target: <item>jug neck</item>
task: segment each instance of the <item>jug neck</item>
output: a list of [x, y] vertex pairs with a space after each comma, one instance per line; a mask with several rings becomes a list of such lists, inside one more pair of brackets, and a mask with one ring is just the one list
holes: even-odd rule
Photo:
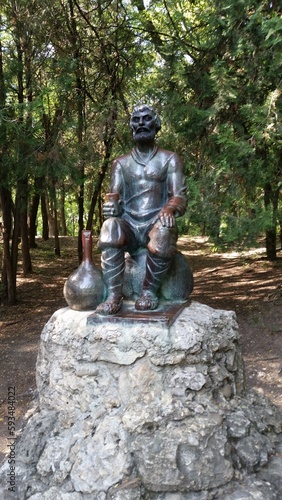
[[82, 233], [82, 246], [83, 254], [82, 258], [83, 262], [91, 262], [92, 264], [92, 234], [91, 230], [83, 230]]

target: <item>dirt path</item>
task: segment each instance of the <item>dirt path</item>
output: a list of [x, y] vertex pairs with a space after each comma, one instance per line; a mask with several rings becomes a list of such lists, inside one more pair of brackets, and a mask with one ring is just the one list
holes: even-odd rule
[[[238, 254], [234, 253], [216, 254], [204, 238], [185, 238], [180, 239], [179, 244], [180, 250], [188, 256], [194, 273], [195, 286], [192, 298], [211, 307], [236, 311], [241, 334], [241, 345], [245, 361], [247, 381], [253, 388], [269, 397], [282, 411], [282, 260], [281, 256], [275, 263], [268, 263], [260, 250]], [[26, 278], [19, 277], [18, 305], [10, 308], [0, 308], [0, 355], [1, 369], [0, 392], [0, 462], [3, 458], [7, 445], [7, 421], [8, 387], [16, 387], [16, 413], [17, 431], [22, 424], [22, 419], [35, 395], [36, 388], [35, 369], [38, 345], [41, 330], [54, 311], [66, 305], [63, 296], [63, 285], [65, 280], [77, 265], [76, 250], [76, 238], [61, 238], [62, 257], [54, 257], [53, 251], [54, 245], [52, 241], [45, 242], [39, 241], [39, 250], [33, 250], [34, 273]], [[101, 257], [96, 253], [93, 258], [99, 263]]]

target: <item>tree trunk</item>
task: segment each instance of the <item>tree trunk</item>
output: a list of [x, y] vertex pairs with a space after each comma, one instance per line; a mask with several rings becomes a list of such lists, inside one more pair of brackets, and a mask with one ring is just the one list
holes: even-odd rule
[[18, 67], [17, 68], [18, 100], [19, 108], [18, 125], [22, 128], [23, 134], [19, 140], [18, 160], [21, 173], [18, 178], [17, 187], [15, 209], [15, 219], [12, 249], [13, 268], [16, 273], [18, 254], [18, 238], [21, 231], [22, 238], [22, 250], [23, 270], [24, 276], [32, 271], [31, 259], [29, 250], [27, 217], [28, 197], [28, 179], [26, 171], [26, 164], [27, 158], [30, 152], [27, 141], [32, 124], [31, 114], [29, 108], [25, 118], [24, 111], [25, 98], [30, 103], [32, 102], [31, 79], [30, 56], [30, 37], [27, 44], [23, 42], [26, 33], [18, 17], [18, 12], [15, 4], [13, 4], [13, 17], [15, 25], [15, 35]]
[[54, 225], [53, 227], [55, 244], [54, 251], [54, 252], [56, 256], [60, 256], [60, 245], [59, 236], [58, 219], [57, 202], [56, 187], [56, 183], [54, 179], [52, 182], [52, 196], [53, 204], [52, 202], [53, 211], [52, 218]]
[[279, 190], [273, 191], [270, 183], [266, 183], [264, 190], [264, 202], [266, 210], [272, 210], [272, 222], [271, 226], [266, 229], [265, 241], [266, 243], [266, 253], [268, 261], [273, 261], [277, 259], [276, 241], [277, 235], [277, 231], [276, 227], [277, 221], [277, 214], [279, 194]]
[[279, 235], [280, 249], [282, 252], [282, 210], [278, 211], [278, 215], [279, 231]]
[[58, 218], [57, 209], [54, 209], [54, 234], [55, 244], [54, 251], [56, 256], [60, 256], [61, 255], [60, 250], [59, 231], [58, 228]]
[[36, 238], [37, 232], [37, 224], [36, 224], [39, 205], [40, 199], [40, 195], [37, 191], [33, 196], [30, 209], [29, 220], [29, 242], [30, 248], [37, 248]]
[[99, 234], [100, 232], [102, 227], [103, 221], [103, 202], [101, 194], [101, 191], [99, 194], [98, 208], [99, 216]]
[[20, 217], [21, 225], [21, 241], [22, 259], [22, 263], [23, 275], [25, 276], [31, 273], [32, 273], [32, 264], [30, 252], [29, 247], [29, 235], [27, 219], [27, 210], [25, 209], [21, 215]]
[[2, 210], [3, 220], [3, 251], [2, 274], [1, 278], [3, 289], [1, 293], [1, 303], [9, 305], [14, 305], [16, 302], [16, 288], [15, 273], [13, 269], [13, 264], [11, 255], [10, 244], [10, 240], [12, 225], [12, 200], [10, 191], [3, 187], [0, 190], [0, 197]]
[[[77, 28], [76, 17], [74, 11], [74, 7], [73, 0], [68, 0], [70, 12], [70, 31], [73, 55], [74, 59], [76, 62], [75, 72], [76, 82], [76, 95], [77, 117], [77, 138], [80, 151], [82, 151], [84, 123], [85, 91], [82, 78], [83, 72], [83, 65], [81, 61], [81, 52], [80, 47], [81, 45], [79, 37], [79, 32]], [[78, 254], [79, 262], [81, 262], [83, 257], [82, 242], [82, 231], [84, 228], [84, 192], [85, 188], [84, 183], [85, 170], [84, 159], [82, 156], [79, 166], [79, 171], [81, 182], [78, 197]]]
[[49, 238], [49, 226], [48, 217], [47, 206], [46, 204], [47, 202], [45, 193], [41, 195], [41, 204], [42, 224], [42, 237], [44, 241], [47, 241]]
[[[1, 286], [0, 303], [12, 305], [16, 303], [16, 289], [13, 277], [12, 260], [10, 250], [10, 238], [12, 227], [12, 203], [11, 192], [6, 186], [8, 186], [7, 177], [7, 169], [4, 160], [7, 154], [8, 149], [6, 123], [5, 120], [0, 120], [0, 144], [1, 148], [0, 163], [0, 205], [2, 212], [2, 225], [3, 247], [2, 261], [1, 282]], [[6, 105], [6, 94], [4, 73], [3, 60], [3, 51], [0, 37], [0, 107], [1, 111], [5, 109]], [[0, 15], [0, 23], [2, 21]]]
[[274, 261], [277, 259], [276, 240], [277, 234], [275, 229], [267, 229], [266, 232], [266, 236], [265, 240], [266, 244], [266, 251], [267, 259], [270, 261]]
[[[10, 241], [12, 229], [12, 216], [13, 204], [11, 191], [8, 187], [8, 172], [7, 165], [4, 160], [8, 157], [9, 149], [7, 134], [6, 122], [3, 118], [0, 122], [0, 145], [1, 149], [0, 160], [0, 202], [3, 218], [3, 250], [2, 263], [1, 282], [2, 286], [1, 295], [1, 303], [9, 305], [14, 305], [16, 302], [16, 271], [17, 261], [15, 264], [15, 269], [11, 251]], [[0, 37], [0, 108], [4, 116], [4, 111], [6, 108], [6, 93], [3, 60], [3, 51]], [[1, 15], [0, 17], [0, 22], [2, 22]]]
[[83, 251], [82, 246], [82, 231], [84, 227], [84, 184], [83, 182], [80, 186], [79, 190], [78, 203], [78, 255], [79, 263], [81, 263], [83, 255], [82, 256]]
[[28, 182], [26, 177], [18, 181], [17, 187], [15, 216], [15, 220], [17, 220], [17, 224], [15, 221], [15, 226], [16, 232], [14, 241], [16, 246], [16, 240], [21, 234], [22, 257], [22, 261], [23, 273], [26, 277], [26, 275], [32, 272], [32, 266], [30, 254], [29, 250], [28, 229], [27, 216]]
[[37, 218], [40, 199], [43, 187], [43, 183], [44, 177], [36, 177], [34, 181], [34, 195], [33, 195], [29, 213], [29, 242], [30, 248], [37, 248], [36, 240], [37, 230]]
[[61, 189], [60, 202], [60, 212], [61, 230], [61, 235], [63, 236], [67, 236], [67, 229], [65, 213], [65, 189], [63, 185]]
[[16, 287], [17, 266], [18, 264], [18, 247], [20, 236], [20, 213], [18, 205], [19, 205], [19, 201], [16, 196], [16, 199], [14, 213], [14, 224], [12, 236], [11, 257], [12, 262], [13, 280], [14, 286]]

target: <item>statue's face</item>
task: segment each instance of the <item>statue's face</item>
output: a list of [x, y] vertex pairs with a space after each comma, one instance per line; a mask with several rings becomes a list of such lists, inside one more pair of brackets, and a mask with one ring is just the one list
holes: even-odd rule
[[154, 139], [157, 132], [156, 127], [156, 118], [155, 114], [148, 109], [144, 108], [144, 109], [134, 111], [131, 117], [130, 124], [133, 133], [133, 137], [135, 141], [142, 142], [146, 142]]

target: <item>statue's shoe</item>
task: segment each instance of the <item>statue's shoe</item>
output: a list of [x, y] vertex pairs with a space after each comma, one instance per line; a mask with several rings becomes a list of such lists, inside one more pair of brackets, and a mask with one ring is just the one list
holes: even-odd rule
[[121, 296], [109, 296], [106, 301], [102, 303], [97, 307], [95, 311], [97, 314], [104, 315], [113, 315], [120, 311], [122, 307], [123, 303], [123, 297]]
[[144, 311], [149, 310], [153, 310], [157, 308], [158, 306], [158, 299], [155, 294], [149, 291], [143, 291], [138, 299], [136, 300], [135, 305], [135, 309]]

